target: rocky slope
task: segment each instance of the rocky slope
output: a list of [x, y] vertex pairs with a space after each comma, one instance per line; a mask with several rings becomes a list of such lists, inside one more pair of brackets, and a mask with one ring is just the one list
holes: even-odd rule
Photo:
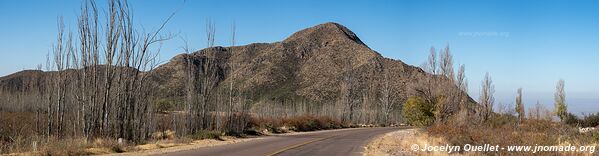
[[160, 75], [160, 83], [165, 92], [170, 90], [169, 96], [179, 96], [183, 94], [184, 87], [186, 62], [188, 58], [195, 61], [194, 66], [201, 66], [201, 62], [207, 58], [216, 57], [219, 61], [219, 70], [224, 73], [218, 86], [229, 85], [232, 80], [235, 87], [243, 91], [249, 91], [256, 92], [260, 99], [302, 98], [315, 102], [325, 102], [338, 99], [340, 92], [340, 83], [346, 75], [351, 75], [354, 88], [360, 92], [378, 94], [381, 85], [384, 80], [383, 74], [387, 69], [390, 83], [397, 96], [406, 97], [407, 83], [412, 83], [424, 76], [429, 76], [419, 68], [405, 64], [399, 60], [395, 60], [384, 57], [364, 44], [352, 31], [337, 23], [325, 23], [295, 33], [281, 42], [269, 43], [256, 43], [244, 46], [228, 47], [217, 47], [205, 49], [189, 54], [181, 54], [172, 58], [169, 62], [158, 67], [154, 71]]
[[[185, 95], [186, 87], [186, 72], [187, 62], [192, 62], [193, 70], [200, 70], [208, 60], [213, 60], [216, 65], [217, 88], [228, 88], [231, 83], [238, 92], [252, 93], [252, 97], [256, 102], [267, 100], [299, 99], [317, 103], [333, 103], [340, 98], [341, 88], [341, 83], [350, 79], [353, 91], [350, 96], [359, 99], [367, 95], [375, 102], [377, 102], [383, 82], [385, 82], [384, 73], [388, 73], [388, 80], [394, 97], [401, 103], [406, 98], [410, 83], [414, 83], [423, 78], [432, 76], [419, 68], [406, 64], [399, 60], [386, 58], [370, 48], [361, 41], [358, 36], [347, 28], [337, 23], [324, 23], [295, 33], [283, 41], [272, 43], [256, 43], [242, 46], [228, 47], [212, 47], [188, 54], [181, 54], [174, 57], [168, 62], [156, 68], [150, 72], [153, 76], [152, 82], [158, 83], [160, 95], [164, 98], [182, 99]], [[34, 71], [24, 71], [0, 78], [0, 88], [6, 91], [17, 91], [31, 89], [28, 84], [35, 82], [36, 86], [42, 82], [40, 78], [49, 75], [48, 72]]]

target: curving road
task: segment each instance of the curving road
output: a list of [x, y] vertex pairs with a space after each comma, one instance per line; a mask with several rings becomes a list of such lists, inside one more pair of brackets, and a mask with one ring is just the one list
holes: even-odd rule
[[161, 154], [164, 156], [180, 156], [201, 155], [214, 156], [212, 155], [227, 156], [263, 156], [268, 155], [295, 156], [326, 156], [341, 155], [345, 156], [352, 155], [361, 155], [365, 145], [372, 139], [377, 136], [382, 134], [400, 129], [401, 128], [392, 127], [388, 128], [360, 128], [336, 130], [311, 132], [292, 135], [284, 135], [270, 136], [250, 141], [220, 146], [201, 148], [192, 150]]

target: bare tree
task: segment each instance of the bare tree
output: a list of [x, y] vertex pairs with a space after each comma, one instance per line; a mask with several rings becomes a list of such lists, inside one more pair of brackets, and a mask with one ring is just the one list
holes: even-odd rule
[[518, 121], [519, 123], [523, 122], [525, 116], [525, 112], [522, 100], [522, 88], [520, 88], [517, 90], [516, 101], [516, 111], [518, 114]]
[[493, 95], [495, 91], [494, 88], [494, 84], [493, 86], [491, 78], [489, 74], [490, 73], [486, 73], [483, 82], [482, 81], [480, 96], [479, 101], [482, 110], [480, 111], [482, 116], [485, 121], [489, 119], [489, 118], [493, 112], [493, 107], [495, 99], [494, 100], [494, 95]]
[[465, 65], [460, 65], [458, 71], [457, 76], [454, 72], [453, 63], [453, 57], [448, 45], [444, 49], [440, 50], [440, 54], [438, 57], [434, 48], [430, 48], [430, 54], [426, 63], [424, 63], [423, 67], [431, 76], [425, 76], [416, 83], [410, 84], [411, 89], [409, 90], [411, 95], [420, 97], [427, 103], [429, 103], [435, 106], [434, 111], [436, 122], [448, 121], [450, 117], [460, 114], [456, 119], [463, 121], [469, 120], [470, 115], [477, 112], [474, 108], [470, 107], [471, 103], [470, 99], [467, 93], [468, 84], [465, 72]]
[[468, 85], [465, 73], [465, 66], [463, 63], [460, 67], [456, 76], [456, 85], [462, 93], [463, 92], [467, 92]]
[[542, 107], [539, 101], [537, 101], [534, 107], [530, 107], [528, 110], [528, 117], [529, 119], [533, 119], [537, 120], [541, 119], [541, 113], [542, 115], [541, 110], [542, 112], [541, 107]]
[[438, 68], [439, 62], [438, 64], [437, 54], [434, 47], [431, 47], [430, 52], [430, 54], [427, 61], [424, 65], [424, 68], [431, 74], [433, 75], [429, 76], [424, 76], [423, 74], [424, 79], [420, 79], [418, 82], [410, 84], [411, 90], [410, 88], [411, 93], [409, 93], [413, 96], [417, 96], [422, 98], [428, 103], [432, 104], [436, 104], [437, 102], [438, 88], [437, 88], [439, 80], [434, 76], [437, 74]]
[[184, 113], [184, 124], [181, 125], [180, 131], [175, 131], [180, 135], [185, 135], [189, 134], [191, 129], [194, 125], [193, 119], [195, 117], [193, 109], [195, 94], [196, 90], [195, 86], [195, 82], [196, 78], [195, 77], [193, 65], [194, 65], [193, 60], [191, 57], [191, 49], [186, 39], [183, 39], [185, 45], [181, 48], [186, 52], [185, 59], [185, 80], [186, 91], [183, 111]]
[[207, 48], [203, 50], [198, 54], [189, 54], [189, 47], [184, 48], [188, 54], [186, 56], [187, 93], [186, 94], [186, 111], [191, 115], [187, 117], [187, 127], [191, 133], [201, 130], [212, 128], [211, 125], [216, 122], [215, 116], [210, 114], [210, 110], [217, 110], [216, 99], [213, 99], [211, 104], [211, 97], [219, 96], [214, 92], [217, 84], [219, 82], [220, 76], [216, 52], [214, 45], [215, 27], [213, 22], [208, 20], [206, 26]]
[[218, 65], [216, 52], [214, 48], [215, 25], [212, 21], [208, 20], [206, 28], [207, 38], [207, 44], [208, 48], [204, 52], [204, 57], [200, 63], [199, 75], [197, 77], [201, 79], [197, 85], [200, 86], [199, 97], [200, 95], [201, 113], [201, 129], [208, 129], [211, 121], [209, 113], [209, 109], [213, 107], [210, 104], [210, 98], [213, 94], [214, 87], [217, 85], [218, 81], [218, 70], [217, 72]]
[[443, 75], [453, 82], [454, 78], [453, 61], [453, 57], [451, 53], [450, 52], [449, 45], [447, 45], [442, 52], [440, 56], [439, 62], [439, 66], [440, 74]]
[[431, 47], [430, 50], [430, 55], [429, 55], [427, 63], [425, 65], [425, 69], [429, 71], [428, 72], [434, 75], [438, 74], [437, 73], [437, 65], [438, 63], [436, 49], [433, 47]]
[[356, 91], [355, 81], [353, 68], [351, 62], [346, 62], [344, 69], [345, 72], [342, 78], [340, 88], [341, 99], [340, 100], [342, 104], [343, 109], [341, 118], [343, 122], [353, 122], [354, 111], [356, 107], [359, 103], [355, 101], [353, 97], [357, 96]]
[[[233, 103], [233, 83], [235, 79], [235, 73], [233, 61], [228, 64], [229, 66], [230, 75], [229, 94], [227, 116], [228, 116], [227, 125], [227, 129], [230, 131], [238, 131], [242, 129], [233, 128], [240, 123], [236, 122], [234, 124], [234, 119], [233, 114], [234, 116], [235, 107]], [[229, 52], [231, 56], [235, 55], [233, 50], [235, 45], [235, 40], [236, 26], [234, 22], [231, 26], [231, 48], [229, 48]]]
[[381, 89], [381, 94], [380, 98], [381, 104], [381, 110], [383, 114], [383, 123], [388, 124], [391, 112], [392, 110], [393, 112], [394, 104], [393, 106], [394, 101], [391, 98], [391, 88], [389, 84], [389, 73], [388, 69], [385, 69], [383, 75], [384, 76], [383, 83]]
[[[81, 134], [85, 137], [119, 137], [138, 142], [145, 138], [152, 124], [151, 107], [147, 104], [152, 102], [153, 89], [150, 83], [146, 83], [150, 74], [143, 73], [143, 71], [151, 71], [155, 66], [158, 51], [153, 51], [152, 45], [171, 37], [158, 35], [173, 15], [169, 16], [157, 30], [147, 33], [135, 29], [133, 23], [131, 12], [126, 2], [112, 0], [108, 2], [108, 10], [106, 16], [104, 35], [99, 35], [99, 20], [95, 1], [85, 1], [81, 8], [81, 14], [78, 21], [78, 42], [73, 41], [70, 33], [65, 44], [63, 41], [64, 31], [62, 22], [59, 22], [59, 33], [53, 55], [56, 73], [52, 74], [53, 78], [52, 94], [48, 95], [48, 135], [63, 135], [67, 133], [67, 126], [72, 127], [70, 134], [75, 135]], [[74, 43], [79, 43], [78, 49], [75, 48]], [[75, 120], [64, 120], [70, 116]]]
[[537, 101], [537, 102], [534, 106], [534, 107], [529, 108], [528, 114], [529, 118], [537, 120], [545, 120], [549, 121], [552, 120], [553, 112], [550, 110], [544, 105]]

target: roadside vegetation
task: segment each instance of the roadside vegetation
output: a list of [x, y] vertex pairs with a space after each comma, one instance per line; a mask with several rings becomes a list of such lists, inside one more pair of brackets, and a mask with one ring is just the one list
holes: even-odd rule
[[[442, 141], [429, 144], [447, 144], [461, 146], [466, 144], [477, 145], [487, 144], [504, 146], [511, 145], [565, 145], [584, 146], [591, 145], [596, 146], [599, 142], [599, 132], [594, 129], [599, 125], [599, 114], [591, 114], [580, 117], [568, 112], [565, 91], [565, 80], [557, 81], [554, 97], [554, 108], [550, 109], [539, 103], [525, 110], [522, 99], [524, 90], [520, 88], [516, 90], [515, 106], [503, 105], [495, 106], [494, 93], [494, 85], [488, 72], [481, 84], [481, 91], [478, 103], [472, 103], [468, 106], [471, 110], [463, 108], [456, 113], [441, 113], [448, 104], [442, 102], [452, 96], [460, 96], [455, 94], [442, 94], [444, 86], [432, 86], [420, 85], [428, 94], [416, 94], [408, 99], [403, 106], [403, 116], [410, 125], [422, 127], [420, 133], [425, 133], [429, 140], [440, 140], [435, 138], [441, 138]], [[439, 69], [445, 63], [436, 63], [436, 60], [452, 60], [445, 58], [447, 54], [437, 59], [433, 48], [430, 57], [424, 68], [431, 74], [439, 75]], [[504, 151], [484, 153], [495, 155], [509, 155], [513, 154], [524, 155], [531, 155], [531, 152], [518, 153]], [[457, 79], [450, 77], [454, 74], [441, 74], [442, 76], [453, 80]], [[545, 152], [540, 154], [552, 155], [556, 153]], [[451, 117], [439, 120], [440, 116], [449, 116]], [[458, 108], [459, 104], [452, 102], [453, 106]], [[408, 147], [402, 147], [411, 152]], [[416, 151], [415, 154], [423, 154]], [[440, 52], [445, 53], [447, 49]]]
[[[220, 141], [236, 140], [250, 136], [257, 136], [284, 133], [312, 131], [356, 127], [359, 125], [342, 124], [340, 121], [330, 117], [304, 116], [277, 118], [265, 118], [249, 117], [250, 119], [245, 127], [246, 131], [242, 133], [230, 133], [214, 130], [199, 130], [189, 135], [179, 136], [170, 127], [163, 131], [158, 131], [151, 134], [149, 138], [141, 142], [137, 143], [122, 139], [117, 139], [105, 137], [101, 138], [88, 139], [81, 137], [65, 137], [61, 138], [55, 137], [46, 138], [38, 135], [34, 132], [37, 120], [31, 115], [20, 113], [0, 112], [0, 125], [7, 125], [1, 129], [0, 133], [2, 137], [0, 141], [1, 148], [4, 153], [19, 153], [29, 155], [79, 155], [102, 154], [128, 152], [185, 145], [196, 144], [200, 140], [212, 140], [216, 142], [205, 142], [209, 144], [216, 144]], [[155, 117], [159, 120], [173, 120], [164, 116], [164, 114], [158, 114], [164, 117]]]

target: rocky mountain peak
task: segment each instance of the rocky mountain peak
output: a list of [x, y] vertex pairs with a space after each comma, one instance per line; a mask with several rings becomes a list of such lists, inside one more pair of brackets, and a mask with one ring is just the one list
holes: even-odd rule
[[352, 42], [364, 46], [366, 46], [355, 33], [350, 30], [346, 27], [340, 24], [332, 22], [327, 22], [329, 23], [320, 24], [297, 32], [292, 35], [283, 41], [287, 43], [296, 42], [310, 42], [324, 44], [329, 44], [335, 42]]

